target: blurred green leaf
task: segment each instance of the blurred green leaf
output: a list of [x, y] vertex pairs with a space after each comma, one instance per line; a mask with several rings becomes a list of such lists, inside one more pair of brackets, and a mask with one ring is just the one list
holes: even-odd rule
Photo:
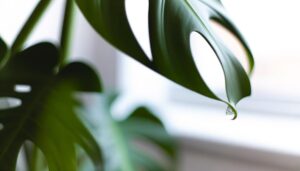
[[[119, 121], [114, 119], [111, 114], [111, 108], [118, 96], [113, 95], [106, 95], [108, 94], [102, 96], [96, 95], [93, 105], [88, 108], [90, 114], [89, 123], [92, 123], [92, 129], [101, 144], [105, 158], [105, 171], [174, 171], [176, 167], [176, 144], [174, 140], [167, 132], [162, 122], [151, 111], [144, 107], [139, 107], [131, 113], [127, 119]], [[152, 155], [148, 153], [146, 149], [139, 148], [136, 142], [145, 143], [154, 147], [156, 151], [166, 159], [166, 163], [159, 160]], [[104, 108], [100, 106], [104, 104]]]
[[[131, 115], [125, 120], [120, 123], [120, 128], [128, 141], [129, 147], [135, 154], [136, 156], [132, 158], [137, 168], [143, 168], [139, 170], [153, 171], [166, 170], [174, 170], [174, 168], [170, 167], [167, 169], [160, 165], [159, 162], [143, 153], [136, 150], [136, 148], [134, 145], [134, 141], [139, 140], [143, 140], [146, 142], [154, 144], [164, 155], [170, 157], [170, 159], [174, 161], [176, 157], [175, 143], [173, 138], [169, 135], [165, 129], [163, 124], [151, 111], [144, 107], [139, 107], [131, 113]], [[177, 165], [174, 162], [173, 165]]]
[[[97, 32], [113, 45], [146, 66], [185, 87], [213, 99], [227, 103], [236, 117], [235, 105], [243, 98], [251, 94], [251, 88], [247, 73], [234, 55], [213, 31], [210, 20], [216, 21], [230, 31], [241, 43], [247, 54], [250, 69], [248, 73], [251, 73], [254, 65], [254, 61], [251, 53], [245, 41], [237, 29], [227, 16], [220, 1], [216, 0], [149, 0], [149, 30], [151, 49], [153, 57], [153, 61], [151, 61], [144, 52], [133, 34], [126, 15], [125, 0], [75, 0], [84, 15]], [[215, 52], [222, 66], [225, 75], [227, 99], [221, 99], [207, 86], [197, 68], [191, 52], [190, 43], [190, 36], [192, 32], [197, 32], [208, 42]]]
[[0, 36], [0, 64], [1, 64], [5, 57], [8, 51], [8, 48], [6, 44], [1, 38]]
[[[57, 171], [76, 170], [77, 165], [76, 160], [75, 145], [81, 146], [91, 158], [98, 169], [101, 167], [102, 157], [98, 144], [77, 115], [76, 109], [82, 105], [74, 98], [74, 93], [78, 91], [101, 92], [101, 84], [96, 74], [89, 66], [78, 62], [69, 64], [64, 68], [57, 72], [58, 59], [59, 55], [57, 48], [51, 44], [47, 43], [40, 43], [23, 51], [12, 58], [0, 72], [0, 91], [1, 103], [7, 102], [7, 104], [1, 104], [2, 108], [0, 111], [0, 123], [4, 126], [0, 133], [0, 170], [11, 171], [15, 170], [16, 162], [21, 147], [27, 140], [34, 143], [44, 154], [48, 164], [50, 171]], [[19, 100], [20, 104], [14, 106], [9, 99]]]

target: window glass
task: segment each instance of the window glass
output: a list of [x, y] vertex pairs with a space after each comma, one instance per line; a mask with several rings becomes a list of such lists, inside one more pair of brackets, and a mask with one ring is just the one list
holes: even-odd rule
[[[251, 48], [255, 57], [256, 65], [254, 72], [251, 78], [253, 95], [245, 100], [243, 100], [239, 106], [240, 110], [281, 114], [297, 114], [300, 110], [300, 103], [299, 99], [300, 95], [300, 81], [299, 77], [300, 69], [300, 50], [299, 46], [300, 34], [300, 22], [297, 22], [300, 15], [299, 7], [300, 2], [296, 0], [275, 1], [269, 0], [260, 1], [260, 0], [243, 1], [237, 0], [223, 0], [223, 3], [230, 16], [243, 34]], [[133, 79], [131, 83], [124, 83], [125, 80], [120, 82], [125, 87], [131, 87], [131, 84], [141, 84], [138, 95], [146, 94], [143, 89], [155, 91], [153, 87], [168, 86], [160, 89], [168, 91], [160, 94], [165, 95], [170, 99], [174, 99], [181, 101], [201, 101], [201, 104], [214, 103], [210, 100], [197, 95], [163, 79], [144, 68], [135, 64], [130, 60], [122, 58], [122, 79], [126, 74], [126, 82], [130, 76]], [[206, 81], [217, 94], [225, 98], [224, 80], [220, 66], [214, 54], [205, 41], [201, 40], [201, 36], [191, 34], [191, 46], [198, 67]], [[137, 37], [148, 54], [150, 54], [148, 36], [147, 31], [147, 0], [142, 0], [136, 5], [134, 0], [128, 0], [127, 7], [132, 9], [129, 18]], [[243, 65], [246, 66], [243, 58], [244, 54], [238, 43], [228, 32], [216, 25], [215, 30], [219, 35], [241, 60]], [[158, 94], [149, 91], [151, 97]], [[144, 73], [148, 73], [149, 77], [146, 77]], [[136, 80], [144, 80], [142, 82]]]

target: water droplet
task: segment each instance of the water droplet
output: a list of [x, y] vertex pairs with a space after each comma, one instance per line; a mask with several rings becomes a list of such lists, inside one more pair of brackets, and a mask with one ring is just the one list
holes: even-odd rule
[[4, 126], [1, 122], [0, 125], [0, 131], [4, 129]]
[[232, 109], [232, 107], [228, 106], [226, 110], [226, 115], [233, 115], [234, 113]]
[[226, 117], [227, 115], [229, 119], [230, 118], [232, 120], [234, 120], [236, 118], [236, 114], [234, 110], [231, 106], [228, 106], [226, 110]]

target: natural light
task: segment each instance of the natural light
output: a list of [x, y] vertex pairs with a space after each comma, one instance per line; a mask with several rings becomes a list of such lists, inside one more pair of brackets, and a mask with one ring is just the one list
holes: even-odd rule
[[[295, 139], [295, 135], [300, 131], [300, 127], [298, 123], [300, 119], [300, 103], [299, 99], [300, 93], [300, 80], [297, 76], [300, 72], [300, 50], [298, 41], [300, 37], [300, 22], [296, 22], [300, 14], [299, 8], [300, 2], [296, 0], [280, 1], [267, 0], [263, 1], [255, 0], [248, 1], [230, 0], [223, 0], [225, 7], [245, 37], [253, 51], [257, 63], [252, 77], [253, 95], [239, 104], [239, 117], [235, 122], [225, 116], [226, 106], [208, 99], [184, 89], [167, 80], [127, 58], [121, 58], [120, 82], [122, 90], [127, 93], [126, 103], [145, 103], [158, 107], [169, 126], [171, 130], [182, 135], [190, 135], [208, 139], [269, 150], [295, 154], [300, 155], [300, 139]], [[195, 59], [200, 71], [206, 79], [207, 82], [217, 94], [224, 97], [224, 80], [220, 66], [213, 52], [199, 34], [191, 34], [192, 49], [194, 53]], [[138, 2], [134, 0], [127, 0], [127, 8], [136, 8], [130, 12], [128, 16], [136, 35], [147, 53], [150, 54], [147, 30], [147, 0], [142, 0]], [[229, 47], [236, 49], [235, 54], [242, 55], [241, 50], [238, 44], [220, 28], [214, 27]]]
[[[235, 171], [240, 171], [239, 167], [247, 171], [253, 171], [246, 168], [266, 167], [277, 168], [277, 166], [291, 170], [299, 169], [300, 147], [300, 140], [297, 136], [300, 131], [300, 77], [300, 50], [299, 46], [300, 34], [300, 24], [299, 20], [300, 12], [300, 0], [222, 0], [225, 7], [234, 22], [244, 36], [254, 55], [255, 61], [255, 68], [251, 77], [252, 95], [242, 100], [237, 107], [239, 112], [237, 120], [232, 120], [232, 115], [226, 115], [227, 106], [223, 103], [212, 100], [188, 90], [168, 80], [162, 76], [152, 71], [116, 49], [101, 38], [78, 11], [74, 36], [72, 55], [73, 59], [81, 59], [99, 70], [105, 88], [109, 90], [116, 90], [122, 95], [113, 108], [114, 117], [118, 119], [123, 118], [126, 111], [130, 111], [139, 105], [145, 105], [157, 113], [167, 126], [168, 131], [182, 142], [184, 150], [189, 149], [189, 156], [182, 156], [188, 160], [182, 162], [186, 165], [191, 164], [190, 171], [202, 164], [205, 171], [219, 171], [225, 165], [228, 171], [238, 162], [246, 165], [235, 167]], [[190, 37], [191, 50], [199, 72], [213, 92], [223, 99], [226, 99], [225, 81], [221, 66], [214, 52], [204, 38], [196, 32], [191, 32]], [[0, 1], [0, 37], [4, 39], [7, 44], [11, 44], [22, 25], [37, 1], [14, 1]], [[125, 0], [128, 19], [135, 36], [150, 59], [152, 59], [148, 30], [148, 12], [149, 0]], [[62, 1], [55, 1], [29, 40], [26, 45], [35, 43], [40, 41], [49, 40], [55, 43], [59, 42], [60, 22], [56, 20], [62, 18]], [[243, 50], [238, 41], [225, 29], [218, 24], [212, 21], [211, 25], [214, 31], [237, 57], [247, 72], [248, 68]], [[20, 106], [22, 102], [12, 98], [4, 100], [0, 97], [0, 109], [11, 107]], [[13, 90], [19, 93], [29, 93], [32, 87], [28, 85], [16, 84]], [[257, 169], [256, 171], [281, 171], [286, 169]], [[196, 156], [203, 153], [207, 160], [197, 160]], [[215, 163], [206, 158], [218, 161], [219, 166], [214, 167]], [[0, 122], [0, 132], [6, 126]], [[194, 146], [200, 149], [198, 155], [194, 150]], [[10, 11], [12, 7], [19, 9], [14, 12]], [[6, 15], [10, 15], [13, 20], [7, 19]], [[197, 6], [196, 0], [193, 6]]]

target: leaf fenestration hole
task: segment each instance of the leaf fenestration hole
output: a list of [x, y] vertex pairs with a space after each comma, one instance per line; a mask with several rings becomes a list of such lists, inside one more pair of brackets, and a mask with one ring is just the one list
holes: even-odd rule
[[[35, 167], [38, 169], [36, 170], [41, 170], [41, 168], [43, 168], [42, 170], [48, 170], [48, 165], [45, 157], [40, 148], [35, 145], [32, 141], [27, 141], [29, 140], [25, 141], [20, 149], [17, 160], [17, 170], [25, 170], [22, 168], [28, 164], [27, 157], [27, 153], [30, 152], [35, 155], [35, 158], [37, 158], [39, 163]], [[27, 151], [28, 150], [30, 151]]]
[[232, 52], [242, 65], [245, 70], [245, 71], [249, 71], [249, 66], [247, 60], [247, 56], [245, 52], [245, 50], [240, 41], [228, 30], [218, 22], [212, 19], [210, 21], [211, 26], [213, 30], [223, 42]]
[[125, 1], [126, 11], [127, 17], [132, 30], [137, 40], [146, 54], [150, 60], [152, 60], [152, 56], [150, 44], [149, 31], [148, 17], [149, 5], [149, 0], [127, 0]]
[[195, 63], [200, 74], [206, 83], [213, 92], [219, 97], [226, 99], [225, 83], [225, 79], [223, 70], [221, 65], [215, 53], [209, 44], [203, 36], [196, 32], [192, 32], [190, 36], [190, 41], [191, 49]]
[[10, 109], [18, 107], [22, 105], [22, 101], [20, 99], [11, 97], [1, 97], [0, 100], [0, 110], [3, 110]]
[[15, 92], [22, 93], [27, 93], [31, 92], [31, 86], [27, 85], [23, 85], [20, 84], [16, 85], [15, 84], [14, 90]]

